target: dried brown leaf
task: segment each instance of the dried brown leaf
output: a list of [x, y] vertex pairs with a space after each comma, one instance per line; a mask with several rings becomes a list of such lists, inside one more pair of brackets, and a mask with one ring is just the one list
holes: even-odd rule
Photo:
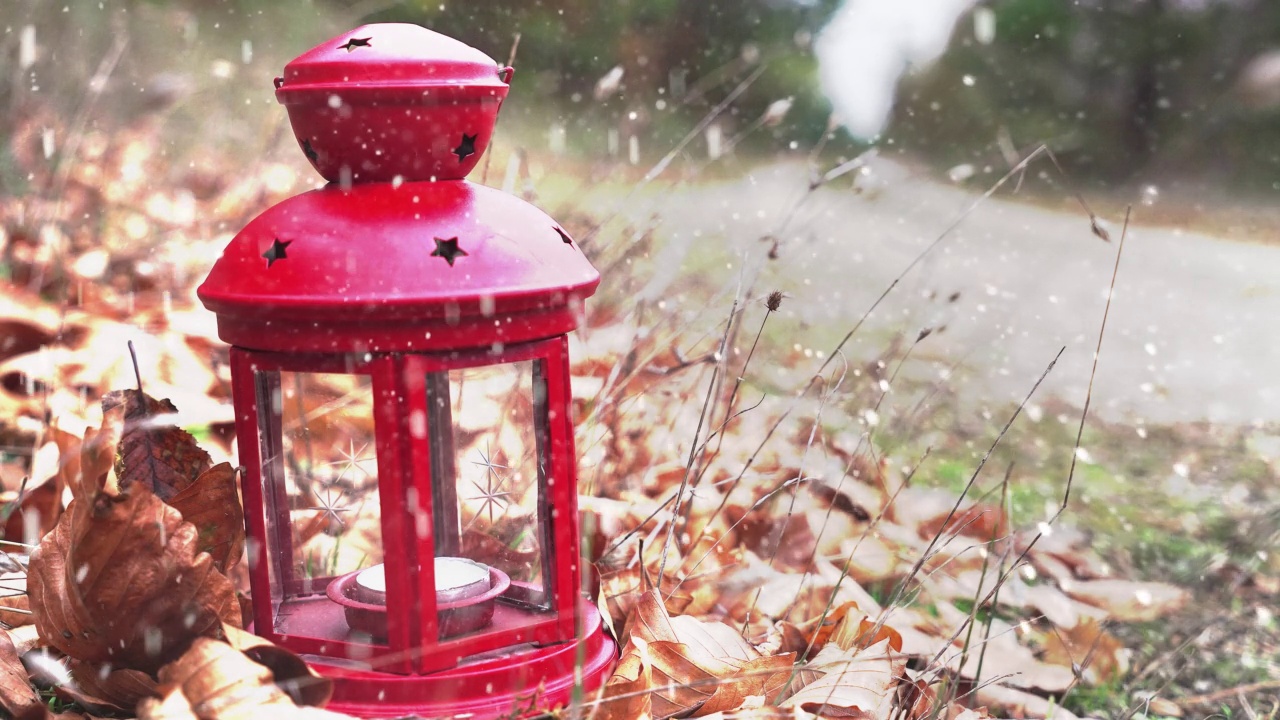
[[621, 691], [636, 692], [641, 678], [648, 678], [647, 689], [651, 690], [650, 711], [654, 717], [701, 715], [736, 709], [749, 697], [770, 695], [779, 690], [791, 673], [795, 657], [793, 653], [764, 658], [732, 628], [722, 623], [701, 621], [689, 616], [670, 617], [656, 591], [642, 594], [637, 602], [630, 622], [631, 634], [623, 662], [628, 674], [615, 681], [614, 695]]
[[612, 675], [603, 687], [598, 720], [630, 720], [652, 716], [651, 706], [652, 698], [650, 691], [651, 681], [647, 666], [642, 659], [634, 644], [629, 643]]
[[119, 441], [119, 427], [111, 426], [105, 423], [99, 431], [88, 429], [79, 445], [78, 460], [72, 446], [68, 446], [66, 456], [69, 464], [74, 463], [67, 468], [67, 484], [71, 488], [73, 498], [83, 499], [90, 504], [96, 494], [103, 490], [115, 461], [116, 448]]
[[830, 640], [832, 635], [846, 617], [852, 613], [865, 618], [865, 614], [858, 612], [859, 606], [857, 602], [849, 601], [840, 604], [833, 609], [824, 617], [820, 615], [798, 626], [798, 630], [803, 634], [807, 646], [811, 645], [813, 653], [820, 652]]
[[1009, 531], [1009, 525], [1004, 510], [999, 505], [987, 503], [976, 503], [959, 510], [952, 515], [949, 510], [923, 522], [918, 529], [920, 537], [928, 539], [937, 536], [961, 535], [986, 541], [997, 540], [1007, 535]]
[[1071, 597], [1107, 611], [1112, 618], [1130, 622], [1140, 622], [1153, 620], [1182, 608], [1191, 597], [1187, 590], [1164, 583], [1121, 580], [1090, 580], [1069, 583], [1064, 589]]
[[90, 505], [77, 500], [32, 555], [27, 579], [39, 637], [68, 656], [90, 663], [100, 663], [152, 672], [182, 653], [196, 637], [221, 635], [221, 622], [240, 623], [239, 605], [230, 581], [214, 569], [211, 557], [196, 551], [198, 540], [196, 527], [182, 520], [181, 514], [140, 485], [116, 499], [101, 495]]
[[32, 529], [37, 532], [37, 537], [44, 534], [53, 527], [60, 512], [62, 500], [55, 482], [46, 482], [37, 486], [27, 485], [18, 501], [16, 506], [9, 506], [4, 509], [8, 514], [4, 527], [5, 538], [15, 541], [31, 542]]
[[856, 650], [874, 645], [887, 640], [891, 652], [901, 652], [903, 645], [903, 637], [897, 630], [883, 623], [878, 624], [865, 615], [860, 617], [855, 614], [846, 614], [837, 625], [830, 638], [831, 643], [843, 650]]
[[919, 720], [930, 716], [937, 702], [937, 692], [923, 679], [913, 679], [908, 675], [904, 674], [898, 681], [896, 705], [902, 709], [899, 717], [903, 720]]
[[138, 707], [138, 720], [234, 720], [265, 717], [291, 719], [307, 718], [336, 720], [348, 716], [308, 707], [299, 707], [277, 684], [272, 671], [226, 643], [201, 637], [178, 659], [160, 670], [160, 679], [166, 689], [163, 699], [145, 699]]
[[7, 634], [0, 632], [0, 706], [12, 717], [21, 717], [41, 707], [41, 702], [39, 696], [31, 685], [28, 674], [13, 643]]
[[677, 642], [663, 641], [646, 642], [641, 638], [633, 637], [632, 641], [651, 672], [652, 713], [655, 718], [665, 718], [695, 714], [712, 698], [716, 690], [717, 671], [728, 675], [733, 668], [726, 663], [711, 663], [713, 670], [705, 669], [689, 659], [687, 647]]
[[108, 422], [122, 428], [115, 464], [115, 471], [121, 492], [136, 483], [142, 483], [163, 500], [168, 501], [192, 484], [211, 464], [211, 459], [189, 433], [164, 420], [164, 416], [177, 413], [177, 408], [168, 400], [157, 400], [137, 390], [119, 390], [107, 394], [102, 401], [105, 428]]
[[1055, 701], [1031, 693], [997, 684], [981, 685], [975, 693], [977, 703], [1001, 708], [1007, 713], [1001, 716], [1043, 718], [1050, 720], [1080, 720], [1075, 714], [1067, 710]]
[[66, 665], [74, 684], [56, 686], [55, 691], [59, 698], [65, 701], [74, 702], [94, 713], [105, 714], [132, 712], [139, 701], [157, 694], [157, 681], [146, 673], [137, 670], [121, 669], [112, 670], [109, 666], [100, 666], [71, 659]]
[[34, 621], [30, 611], [29, 598], [26, 591], [26, 574], [21, 572], [0, 573], [0, 621], [10, 628], [18, 627], [30, 624]]
[[[1041, 662], [1027, 646], [1020, 644], [1013, 626], [1001, 619], [992, 618], [989, 632], [983, 627], [984, 638], [973, 640], [967, 653], [954, 652], [949, 654], [947, 665], [965, 678], [979, 680], [979, 670], [983, 678], [1003, 677], [1006, 684], [1021, 688], [1032, 688], [1048, 692], [1062, 692], [1074, 684], [1075, 678], [1070, 669], [1063, 666]], [[943, 602], [937, 606], [942, 618], [950, 618], [951, 624], [957, 625], [968, 615]]]
[[785, 653], [795, 653], [799, 655], [809, 649], [809, 643], [803, 631], [795, 624], [788, 621], [778, 621], [770, 630], [763, 643], [757, 644], [756, 649], [762, 654], [771, 655]]
[[689, 616], [677, 616], [669, 619], [670, 625], [680, 642], [688, 646], [693, 651], [706, 656], [726, 660], [748, 661], [760, 657], [759, 653], [734, 629], [723, 623], [715, 622], [705, 622]]
[[222, 463], [205, 471], [188, 487], [172, 497], [167, 503], [182, 514], [183, 519], [196, 527], [198, 532], [197, 552], [209, 552], [217, 569], [222, 572], [238, 563], [242, 555], [245, 541], [243, 510], [237, 492], [237, 471], [228, 463]]
[[675, 643], [679, 642], [669, 616], [658, 591], [651, 590], [639, 594], [627, 623], [625, 634], [629, 637], [639, 637], [649, 643], [662, 641]]
[[1121, 641], [1103, 629], [1095, 619], [1084, 619], [1075, 626], [1048, 633], [1042, 658], [1044, 662], [1079, 668], [1086, 680], [1094, 684], [1102, 684], [1120, 678], [1128, 668], [1127, 654]]
[[318, 674], [296, 654], [278, 646], [265, 639], [234, 626], [223, 624], [223, 630], [227, 643], [233, 648], [243, 653], [250, 659], [268, 668], [272, 673], [274, 682], [284, 690], [296, 704], [321, 707], [327, 704], [333, 693], [333, 681]]
[[5, 631], [20, 656], [38, 647], [40, 643], [38, 632], [32, 623], [31, 624], [13, 628]]
[[810, 663], [809, 668], [823, 672], [821, 676], [805, 685], [783, 702], [782, 707], [793, 707], [825, 717], [864, 718], [870, 720], [888, 720], [894, 709], [896, 688], [905, 663], [902, 659], [891, 652], [886, 640], [864, 650], [850, 653], [830, 644]]

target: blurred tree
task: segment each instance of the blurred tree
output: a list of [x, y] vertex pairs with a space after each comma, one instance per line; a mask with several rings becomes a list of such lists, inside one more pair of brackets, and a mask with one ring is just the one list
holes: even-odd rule
[[1047, 141], [1083, 176], [1106, 182], [1125, 182], [1164, 175], [1215, 176], [1265, 189], [1280, 180], [1280, 157], [1270, 150], [1280, 139], [1277, 110], [1250, 102], [1237, 84], [1244, 68], [1255, 56], [1280, 46], [1280, 3], [1257, 0], [1081, 0], [1075, 3], [1047, 3], [1036, 0], [1003, 0], [988, 4], [997, 17], [997, 37], [988, 45], [977, 42], [967, 21], [958, 23], [949, 52], [935, 66], [904, 81], [891, 132], [908, 147], [914, 147], [944, 163], [999, 159], [999, 137], [1011, 137], [1021, 148]]
[[[801, 130], [809, 141], [816, 140], [829, 112], [817, 89], [808, 40], [839, 0], [620, 0], [612, 3], [595, 0], [535, 0], [528, 2], [450, 4], [431, 0], [413, 0], [368, 16], [367, 21], [414, 21], [461, 39], [503, 60], [517, 32], [521, 37], [516, 65], [518, 82], [544, 99], [566, 104], [576, 119], [616, 119], [633, 114], [650, 131], [670, 125], [670, 135], [679, 136], [691, 122], [720, 100], [761, 62], [770, 68], [730, 113], [754, 120], [773, 100], [794, 95], [799, 101], [791, 123], [779, 129], [783, 134]], [[596, 82], [617, 66], [623, 74], [616, 93], [594, 107], [589, 103]]]

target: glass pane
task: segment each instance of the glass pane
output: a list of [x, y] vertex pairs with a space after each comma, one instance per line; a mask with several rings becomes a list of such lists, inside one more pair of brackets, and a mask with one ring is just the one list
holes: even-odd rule
[[365, 630], [349, 628], [342, 608], [329, 600], [325, 593], [331, 581], [355, 574], [383, 562], [375, 451], [372, 388], [369, 376], [343, 374], [275, 372], [259, 374], [259, 403], [263, 425], [263, 478], [267, 509], [269, 554], [275, 584], [282, 589], [276, 598], [276, 632], [317, 638], [361, 642], [384, 641]]
[[[549, 607], [549, 542], [538, 520], [546, 483], [547, 423], [546, 394], [540, 360], [429, 373], [427, 387], [436, 526], [437, 556], [458, 556], [498, 569], [509, 577], [512, 587], [501, 596], [510, 603], [540, 608]], [[437, 592], [449, 587], [451, 577], [437, 576]]]

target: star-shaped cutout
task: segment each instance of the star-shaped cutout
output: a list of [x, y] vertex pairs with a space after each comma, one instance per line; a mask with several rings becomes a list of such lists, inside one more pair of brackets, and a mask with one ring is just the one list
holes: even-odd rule
[[434, 238], [435, 248], [430, 255], [433, 257], [440, 257], [445, 259], [452, 268], [456, 258], [460, 256], [468, 256], [468, 253], [461, 249], [458, 245], [458, 238], [456, 237], [446, 239]]
[[564, 244], [573, 245], [573, 241], [567, 233], [560, 227], [556, 226], [554, 228]]
[[471, 498], [482, 502], [480, 510], [472, 520], [472, 524], [479, 517], [480, 513], [487, 511], [490, 523], [493, 524], [493, 513], [495, 506], [501, 510], [505, 509], [509, 497], [513, 493], [501, 489], [506, 480], [496, 471], [500, 469], [507, 470], [508, 466], [496, 464], [491, 458], [488, 452], [488, 443], [486, 449], [478, 452], [482, 460], [471, 463], [485, 468], [485, 485], [481, 486], [478, 482], [472, 481], [472, 485], [479, 491], [479, 495]]
[[309, 140], [304, 139], [301, 144], [302, 149], [307, 159], [313, 163], [317, 161], [319, 156], [316, 150], [314, 149]]
[[293, 241], [292, 240], [282, 241], [278, 238], [274, 238], [270, 248], [261, 255], [266, 258], [268, 269], [275, 261], [287, 258], [286, 249]]
[[468, 135], [464, 133], [460, 145], [451, 152], [458, 156], [459, 162], [463, 162], [468, 157], [476, 153], [475, 144], [479, 134]]
[[371, 37], [367, 37], [363, 38], [352, 38], [346, 43], [338, 48], [341, 49], [345, 49], [348, 53], [352, 52], [355, 48], [362, 47], [371, 47]]

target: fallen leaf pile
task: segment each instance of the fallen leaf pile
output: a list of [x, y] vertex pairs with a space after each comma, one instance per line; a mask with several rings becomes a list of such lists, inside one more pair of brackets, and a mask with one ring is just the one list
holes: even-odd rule
[[[954, 717], [970, 707], [991, 707], [1022, 716], [1070, 717], [1057, 700], [1081, 683], [1102, 684], [1122, 678], [1128, 668], [1129, 651], [1107, 630], [1112, 623], [1154, 619], [1184, 606], [1188, 592], [1168, 584], [1120, 579], [1091, 548], [1087, 534], [1060, 524], [1048, 529], [1018, 528], [1001, 507], [911, 485], [909, 477], [874, 459], [857, 419], [813, 392], [767, 399], [746, 413], [722, 412], [732, 424], [689, 463], [689, 446], [698, 436], [698, 405], [710, 386], [710, 364], [678, 363], [642, 334], [621, 324], [593, 328], [575, 350], [575, 396], [586, 419], [580, 427], [581, 477], [600, 497], [582, 497], [586, 546], [599, 571], [599, 603], [626, 647], [599, 705], [608, 716], [696, 717], [737, 710], [764, 717], [796, 708], [825, 717], [930, 717], [941, 703]], [[750, 665], [756, 685], [743, 684], [743, 668]], [[728, 391], [712, 396], [716, 403], [728, 403]]]
[[[243, 513], [237, 493], [237, 472], [226, 462], [213, 467], [193, 437], [165, 420], [176, 409], [167, 401], [158, 401], [135, 389], [110, 393], [103, 400], [104, 426], [67, 445], [66, 480], [72, 499], [54, 527], [31, 552], [25, 576], [13, 581], [25, 584], [27, 604], [43, 663], [58, 668], [43, 683], [54, 696], [94, 713], [137, 713], [144, 718], [230, 718], [251, 715], [261, 706], [298, 710], [297, 701], [320, 706], [328, 699], [328, 682], [311, 674], [297, 657], [243, 631], [241, 603], [230, 573], [239, 562], [244, 544]], [[10, 642], [0, 646], [0, 681], [7, 709], [17, 717], [40, 704]], [[304, 688], [296, 699], [280, 688], [284, 685]]]

